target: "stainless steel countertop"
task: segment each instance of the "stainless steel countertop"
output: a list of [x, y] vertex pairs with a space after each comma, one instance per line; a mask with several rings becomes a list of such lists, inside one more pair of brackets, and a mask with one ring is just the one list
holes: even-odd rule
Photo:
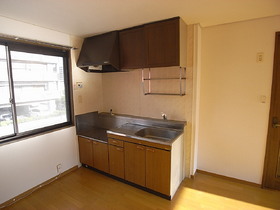
[[[129, 137], [132, 138], [144, 141], [152, 142], [167, 145], [172, 145], [175, 140], [182, 134], [183, 134], [183, 130], [176, 130], [179, 134], [175, 137], [169, 140], [163, 140], [159, 138], [158, 139], [154, 138], [147, 138], [139, 136], [136, 135], [136, 133], [142, 129], [146, 128], [150, 128], [154, 126], [147, 126], [135, 124], [127, 123], [117, 128], [112, 128], [114, 129], [107, 130], [107, 133], [112, 134]], [[165, 128], [161, 127], [158, 129], [174, 130], [175, 130], [175, 129], [164, 127]]]
[[79, 132], [78, 136], [84, 137], [90, 139], [105, 143], [109, 142], [108, 141], [107, 134], [107, 129], [95, 127], [92, 127], [92, 128], [85, 130]]
[[[182, 121], [166, 120], [157, 119], [142, 117], [128, 115], [124, 115], [105, 113], [98, 113], [97, 111], [76, 116], [76, 129], [77, 135], [105, 143], [109, 142], [108, 141], [107, 133], [134, 138], [140, 140], [158, 143], [166, 145], [171, 145], [183, 132], [186, 122]], [[157, 131], [157, 133], [163, 136], [151, 135], [144, 132], [145, 135], [140, 135], [142, 128], [158, 128], [164, 131]], [[169, 135], [169, 133], [173, 133], [173, 135]], [[164, 134], [167, 134], [168, 139]]]

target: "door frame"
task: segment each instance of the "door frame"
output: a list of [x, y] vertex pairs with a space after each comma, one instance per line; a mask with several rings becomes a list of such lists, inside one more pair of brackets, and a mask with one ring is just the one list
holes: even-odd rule
[[280, 189], [280, 184], [277, 184], [276, 178], [273, 176], [276, 174], [277, 170], [277, 159], [279, 155], [280, 143], [280, 142], [276, 141], [273, 140], [276, 132], [280, 132], [280, 128], [273, 128], [273, 118], [275, 114], [276, 107], [280, 105], [276, 101], [276, 94], [277, 88], [279, 92], [280, 90], [280, 36], [280, 32], [276, 32], [275, 37], [275, 49], [274, 53], [273, 72], [272, 86], [271, 95], [271, 100], [269, 116], [268, 132], [267, 136], [266, 149], [263, 174], [262, 185], [263, 188], [267, 188]]

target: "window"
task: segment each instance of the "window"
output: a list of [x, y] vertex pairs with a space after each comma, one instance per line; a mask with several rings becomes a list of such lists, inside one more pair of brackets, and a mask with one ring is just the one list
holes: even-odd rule
[[8, 41], [0, 40], [0, 142], [24, 136], [31, 135], [72, 124], [71, 108], [70, 107], [69, 75], [68, 64], [69, 51], [58, 49], [20, 43]]

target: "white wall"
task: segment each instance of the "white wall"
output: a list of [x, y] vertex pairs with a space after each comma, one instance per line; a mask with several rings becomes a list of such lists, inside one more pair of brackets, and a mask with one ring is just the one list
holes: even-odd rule
[[1, 170], [0, 177], [0, 204], [6, 201], [55, 176], [58, 175], [56, 165], [62, 164], [61, 172], [78, 165], [76, 140], [75, 131], [75, 127], [65, 129], [28, 139], [17, 142], [0, 146], [0, 166]]
[[[21, 141], [15, 142], [8, 144], [0, 145], [0, 204], [25, 191], [57, 175], [56, 165], [61, 163], [62, 167], [61, 172], [69, 169], [78, 164], [78, 156], [77, 141], [75, 133], [75, 127], [70, 127], [39, 136], [27, 138]], [[65, 34], [46, 29], [20, 22], [1, 17], [0, 18], [0, 33], [8, 35], [13, 35], [36, 40], [64, 45], [70, 45], [70, 36]]]
[[[280, 30], [280, 16], [203, 28], [202, 33], [202, 60], [201, 83], [200, 117], [198, 151], [198, 169], [261, 184], [265, 152], [268, 122], [272, 76], [275, 32]], [[264, 61], [260, 63], [256, 63], [256, 55], [259, 51], [264, 53]], [[267, 103], [261, 103], [259, 98], [263, 95], [267, 97]]]

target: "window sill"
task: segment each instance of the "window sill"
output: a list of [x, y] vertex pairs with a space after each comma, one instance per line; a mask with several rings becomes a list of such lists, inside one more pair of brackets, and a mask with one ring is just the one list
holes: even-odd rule
[[47, 129], [42, 129], [32, 130], [32, 132], [28, 132], [22, 133], [19, 135], [12, 136], [1, 139], [0, 140], [0, 146], [3, 146], [8, 144], [15, 143], [20, 141], [29, 139], [35, 137], [48, 134], [49, 133], [55, 132], [60, 130], [72, 127], [74, 127], [74, 124], [69, 122], [70, 123], [65, 123], [60, 125], [52, 126], [51, 126]]

